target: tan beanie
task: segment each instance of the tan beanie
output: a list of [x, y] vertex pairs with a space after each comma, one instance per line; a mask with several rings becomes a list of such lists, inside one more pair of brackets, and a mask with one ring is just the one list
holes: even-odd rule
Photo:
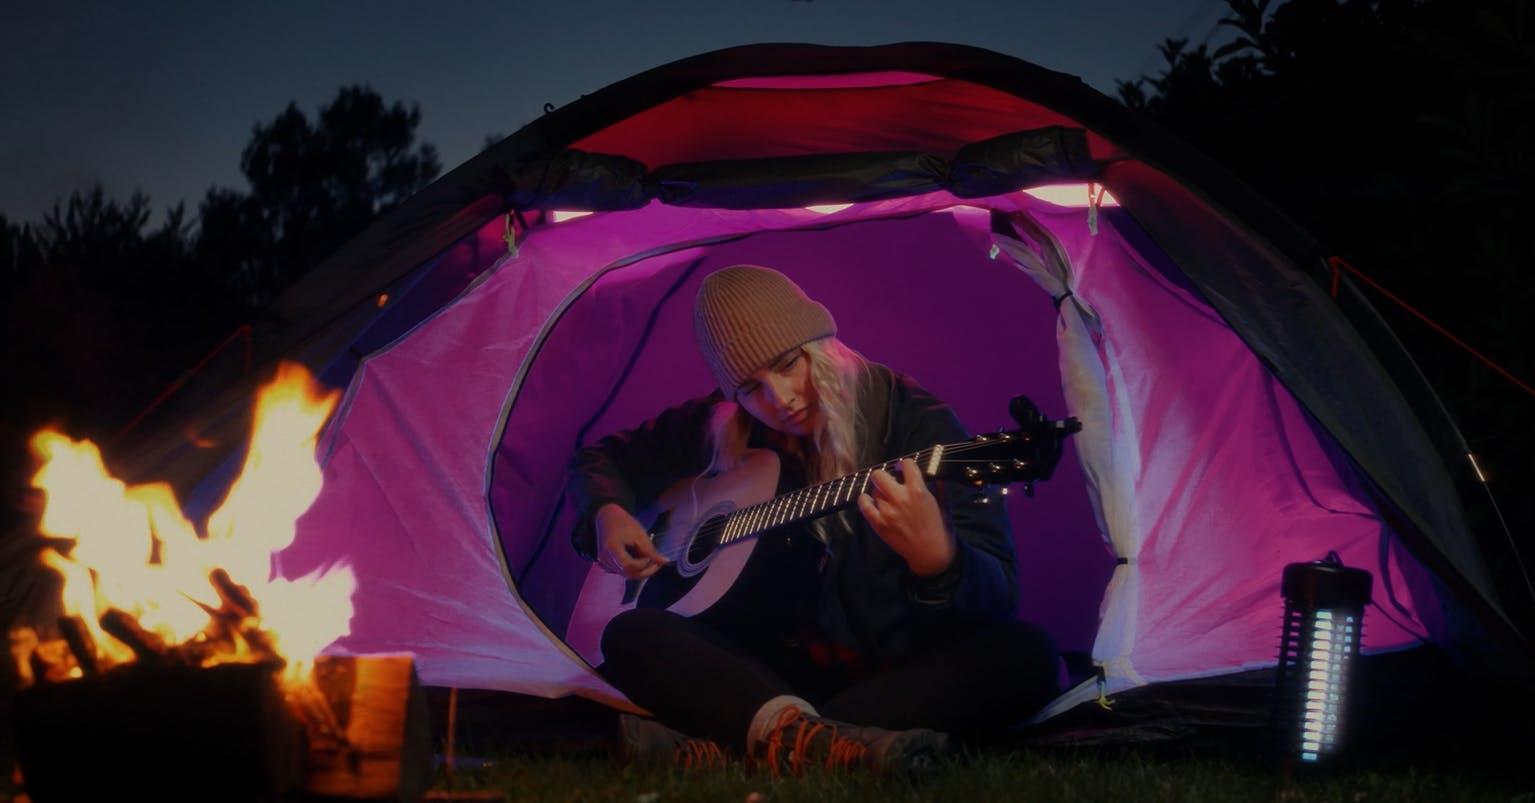
[[812, 300], [791, 280], [780, 272], [759, 266], [738, 265], [719, 270], [706, 277], [696, 297], [694, 323], [699, 349], [725, 396], [733, 399], [737, 388], [755, 371], [766, 366], [778, 356], [807, 342], [837, 334], [835, 322], [825, 306]]

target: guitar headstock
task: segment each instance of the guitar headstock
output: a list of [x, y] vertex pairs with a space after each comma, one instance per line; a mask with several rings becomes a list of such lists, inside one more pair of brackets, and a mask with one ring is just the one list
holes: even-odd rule
[[1081, 429], [1081, 423], [1073, 417], [1052, 421], [1044, 417], [1033, 403], [1023, 396], [1012, 399], [1010, 410], [1021, 428], [978, 435], [969, 441], [936, 447], [923, 470], [930, 477], [962, 482], [976, 486], [1048, 480], [1059, 462], [1065, 438]]

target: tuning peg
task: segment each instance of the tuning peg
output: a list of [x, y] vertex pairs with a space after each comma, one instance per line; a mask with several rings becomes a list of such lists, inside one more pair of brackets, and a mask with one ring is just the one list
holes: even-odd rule
[[990, 471], [994, 474], [999, 474], [1003, 473], [1005, 469], [1003, 465], [999, 463], [993, 463], [989, 464]]
[[1028, 461], [1020, 458], [1014, 458], [1012, 462], [1013, 468], [1021, 470], [1027, 468], [1029, 464]]
[[980, 471], [974, 467], [965, 467], [965, 475], [967, 479], [977, 479], [980, 475]]
[[1010, 441], [1014, 437], [1012, 433], [1006, 431], [997, 433], [997, 438], [1002, 441]]

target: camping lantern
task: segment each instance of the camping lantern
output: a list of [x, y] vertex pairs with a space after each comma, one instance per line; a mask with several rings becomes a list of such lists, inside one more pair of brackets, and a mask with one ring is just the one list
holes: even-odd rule
[[1281, 588], [1285, 609], [1273, 711], [1278, 747], [1289, 763], [1316, 764], [1326, 762], [1342, 748], [1351, 670], [1360, 650], [1363, 612], [1370, 599], [1372, 576], [1368, 571], [1344, 566], [1335, 551], [1322, 561], [1290, 564], [1284, 569]]

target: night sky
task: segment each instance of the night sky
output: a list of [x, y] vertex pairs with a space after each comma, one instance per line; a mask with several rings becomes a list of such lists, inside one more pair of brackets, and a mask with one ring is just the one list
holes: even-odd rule
[[1073, 74], [1111, 95], [1116, 81], [1160, 68], [1156, 44], [1170, 35], [1205, 41], [1227, 9], [1221, 0], [1093, 0], [1043, 2], [963, 0], [661, 0], [657, 2], [462, 2], [449, 6], [391, 1], [286, 3], [168, 2], [6, 2], [0, 5], [0, 212], [17, 221], [38, 221], [56, 199], [101, 181], [110, 196], [124, 199], [137, 188], [148, 194], [157, 212], [183, 199], [192, 208], [212, 184], [245, 190], [237, 162], [254, 124], [271, 120], [293, 100], [310, 117], [346, 83], [367, 83], [387, 100], [421, 105], [420, 139], [437, 145], [445, 173], [479, 151], [488, 134], [509, 135], [541, 113], [544, 103], [563, 104], [643, 70], [691, 55], [740, 44], [775, 41], [855, 45], [941, 40], [983, 47]]

